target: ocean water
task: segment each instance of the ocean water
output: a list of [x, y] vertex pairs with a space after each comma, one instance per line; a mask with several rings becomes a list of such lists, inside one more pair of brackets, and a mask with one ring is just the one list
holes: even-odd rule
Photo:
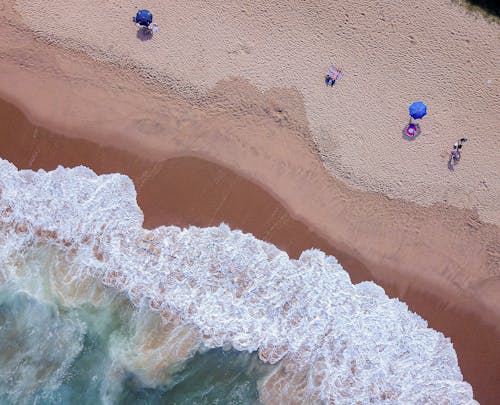
[[474, 404], [471, 386], [463, 380], [451, 342], [396, 299], [389, 299], [382, 288], [369, 281], [354, 285], [337, 260], [316, 249], [303, 252], [299, 260], [293, 260], [275, 246], [223, 225], [211, 228], [161, 227], [151, 231], [142, 228], [143, 214], [137, 205], [135, 188], [128, 177], [118, 174], [98, 176], [86, 167], [67, 169], [60, 167], [51, 172], [20, 171], [6, 160], [0, 160], [0, 403], [70, 404], [143, 404], [406, 403]]
[[[257, 382], [272, 367], [259, 361], [257, 355], [229, 350], [215, 349], [201, 351], [185, 362], [174, 365], [169, 372], [160, 368], [153, 384], [141, 376], [142, 369], [128, 363], [122, 356], [135, 356], [135, 351], [142, 353], [146, 350], [136, 339], [144, 326], [157, 333], [161, 320], [158, 315], [149, 311], [135, 311], [126, 298], [112, 291], [100, 291], [98, 300], [86, 300], [82, 296], [77, 306], [64, 304], [53, 292], [58, 288], [51, 285], [50, 262], [31, 257], [23, 264], [31, 275], [31, 282], [24, 277], [0, 286], [0, 404], [97, 404], [101, 403], [120, 404], [259, 404]], [[41, 256], [48, 255], [47, 250], [37, 252]]]

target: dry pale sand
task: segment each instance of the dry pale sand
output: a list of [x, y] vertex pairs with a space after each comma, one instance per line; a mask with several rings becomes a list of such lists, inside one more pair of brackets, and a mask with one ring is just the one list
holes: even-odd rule
[[[387, 6], [363, 4], [357, 7], [326, 3], [314, 6], [301, 2], [291, 6], [232, 3], [218, 7], [201, 3], [143, 2], [156, 14], [161, 32], [150, 41], [141, 41], [131, 20], [133, 9], [110, 0], [101, 14], [101, 2], [54, 1], [51, 10], [39, 1], [7, 0], [0, 7], [0, 94], [20, 107], [35, 125], [27, 123], [17, 131], [30, 135], [14, 141], [3, 132], [0, 154], [25, 168], [84, 163], [98, 171], [120, 171], [134, 178], [149, 226], [166, 223], [209, 225], [221, 220], [277, 244], [292, 254], [313, 245], [336, 255], [357, 281], [369, 276], [407, 302], [436, 328], [453, 338], [465, 379], [473, 385], [476, 399], [490, 404], [498, 394], [499, 346], [500, 303], [499, 160], [494, 145], [498, 106], [498, 27], [471, 15], [453, 3], [421, 2], [412, 10], [398, 2]], [[165, 205], [151, 192], [169, 170], [192, 167], [181, 160], [160, 163], [178, 156], [197, 156], [234, 170], [272, 194], [273, 204], [264, 198], [250, 215], [257, 190], [231, 200], [242, 209], [230, 209], [215, 197], [205, 209], [198, 203], [186, 204], [201, 194], [183, 193], [175, 181], [165, 185], [183, 196], [182, 202], [165, 201]], [[401, 138], [401, 130], [407, 119], [407, 103], [422, 98], [429, 104], [429, 114], [422, 123], [423, 134], [411, 143]], [[209, 172], [223, 194], [252, 187], [241, 180], [228, 180], [227, 170], [204, 162], [185, 181], [203, 185], [202, 172]], [[49, 140], [44, 145], [42, 127], [101, 145], [90, 149]], [[453, 172], [446, 167], [450, 143], [464, 135], [470, 137], [461, 162]], [[346, 76], [334, 89], [325, 88], [321, 77], [330, 62], [343, 64]], [[131, 154], [119, 156], [102, 147], [117, 147]], [[59, 16], [53, 21], [44, 20], [49, 12]], [[32, 39], [32, 29], [42, 41]], [[473, 315], [481, 315], [484, 326]]]
[[[381, 3], [364, 0], [350, 1], [237, 1], [221, 2], [135, 1], [126, 7], [121, 0], [107, 1], [53, 0], [50, 7], [42, 0], [16, 0], [16, 7], [24, 22], [40, 36], [54, 43], [84, 51], [96, 59], [129, 66], [141, 67], [148, 76], [174, 87], [184, 95], [205, 103], [219, 102], [247, 110], [246, 100], [214, 100], [211, 91], [222, 81], [231, 78], [244, 79], [262, 91], [274, 90], [274, 112], [279, 118], [309, 129], [327, 167], [350, 185], [425, 204], [444, 203], [477, 211], [481, 220], [500, 225], [498, 166], [498, 131], [500, 103], [500, 79], [498, 67], [500, 60], [500, 32], [498, 25], [472, 15], [464, 8], [450, 1], [428, 0], [410, 3], [402, 0]], [[134, 37], [137, 28], [129, 22], [135, 6], [151, 8], [162, 31], [150, 41], [142, 41]], [[413, 142], [403, 140], [401, 132], [407, 121], [409, 102], [423, 99], [429, 105], [429, 114], [422, 123], [422, 135]], [[448, 158], [451, 144], [463, 136], [469, 137], [462, 163], [453, 171], [448, 170]], [[345, 79], [332, 90], [325, 87], [322, 77], [331, 63], [345, 67]], [[305, 115], [298, 117], [288, 103], [304, 105]], [[291, 100], [283, 94], [283, 90], [294, 93]]]

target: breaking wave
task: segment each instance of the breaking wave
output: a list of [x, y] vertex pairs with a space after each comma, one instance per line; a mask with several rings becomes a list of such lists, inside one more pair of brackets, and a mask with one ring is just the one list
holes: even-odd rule
[[[148, 388], [169, 384], [189, 359], [216, 347], [258, 354], [258, 395], [263, 403], [441, 403], [464, 404], [474, 403], [471, 386], [463, 380], [451, 342], [397, 299], [389, 299], [382, 288], [370, 281], [354, 285], [336, 259], [318, 250], [305, 250], [296, 261], [273, 245], [223, 225], [211, 228], [160, 227], [150, 231], [142, 228], [143, 215], [136, 202], [136, 194], [132, 181], [123, 174], [98, 175], [86, 167], [58, 168], [52, 172], [20, 170], [6, 160], [0, 160], [0, 325], [30, 314], [29, 326], [17, 327], [23, 341], [34, 334], [53, 337], [32, 347], [31, 353], [19, 359], [15, 347], [1, 345], [0, 396], [16, 402], [57, 391], [83, 353], [87, 336], [107, 337], [111, 361], [101, 381], [124, 380], [128, 374]], [[118, 396], [111, 388], [117, 385], [107, 384], [98, 390], [101, 403], [113, 403]], [[134, 324], [126, 330], [109, 326], [118, 318], [108, 314], [118, 312], [121, 324]], [[1, 307], [7, 305], [19, 313], [2, 316]], [[88, 368], [101, 359], [87, 359]], [[65, 312], [64, 321], [56, 314]]]

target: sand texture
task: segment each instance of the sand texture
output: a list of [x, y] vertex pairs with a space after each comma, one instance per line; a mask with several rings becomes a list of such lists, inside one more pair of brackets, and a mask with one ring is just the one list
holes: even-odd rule
[[[372, 279], [382, 286], [390, 297], [398, 297], [408, 304], [410, 309], [421, 315], [429, 322], [429, 326], [438, 330], [451, 339], [465, 380], [471, 383], [474, 389], [474, 396], [484, 404], [493, 403], [498, 393], [496, 382], [499, 376], [500, 352], [498, 348], [500, 333], [473, 312], [477, 305], [474, 301], [460, 301], [456, 296], [436, 295], [431, 288], [421, 283], [396, 283], [389, 278], [382, 278], [376, 267], [370, 267], [371, 272], [360, 261], [345, 250], [340, 250], [310, 230], [307, 224], [294, 219], [278, 201], [257, 185], [218, 165], [201, 159], [185, 157], [174, 158], [159, 162], [152, 161], [140, 156], [111, 147], [103, 147], [96, 143], [58, 135], [28, 122], [14, 106], [0, 101], [0, 118], [4, 124], [0, 129], [0, 149], [3, 157], [23, 168], [54, 170], [59, 163], [65, 167], [72, 167], [82, 164], [101, 173], [119, 172], [129, 175], [138, 187], [137, 201], [144, 214], [144, 225], [150, 229], [166, 224], [187, 227], [191, 225], [204, 226], [217, 226], [223, 221], [235, 229], [241, 229], [254, 235], [259, 239], [269, 241], [285, 251], [296, 260], [304, 250], [314, 247], [336, 257], [348, 271], [353, 284]], [[494, 283], [487, 281], [491, 293], [495, 293]]]
[[[147, 75], [202, 103], [217, 103], [249, 111], [247, 100], [210, 92], [219, 82], [233, 78], [246, 81], [259, 89], [274, 92], [272, 111], [276, 118], [303, 129], [307, 126], [327, 168], [349, 184], [363, 190], [382, 192], [391, 197], [411, 200], [422, 204], [443, 203], [478, 211], [481, 220], [500, 225], [497, 132], [500, 102], [499, 91], [500, 33], [497, 25], [468, 13], [466, 9], [450, 2], [430, 0], [410, 4], [402, 0], [381, 4], [367, 1], [343, 2], [320, 1], [304, 2], [233, 1], [220, 3], [203, 1], [183, 2], [133, 2], [129, 7], [117, 0], [107, 2], [68, 0], [54, 0], [48, 8], [45, 1], [17, 0], [17, 9], [22, 18], [37, 34], [53, 43], [84, 51], [94, 58], [139, 68]], [[402, 140], [402, 130], [407, 121], [407, 106], [413, 101], [422, 99], [428, 104], [429, 113], [422, 123], [422, 135], [413, 141]], [[134, 6], [151, 8], [161, 32], [148, 41], [136, 37], [136, 28], [130, 21]], [[451, 171], [447, 165], [450, 146], [463, 135], [469, 138], [461, 164]], [[333, 90], [324, 86], [323, 77], [331, 63], [344, 67], [345, 77]], [[306, 115], [296, 114], [295, 104], [303, 105]]]
[[[483, 403], [493, 403], [498, 372], [498, 335], [480, 328], [500, 326], [500, 192], [498, 147], [499, 75], [499, 27], [452, 3], [426, 1], [411, 5], [401, 2], [346, 5], [336, 2], [294, 3], [232, 2], [216, 5], [205, 2], [134, 2], [127, 6], [117, 1], [101, 2], [53, 1], [50, 10], [43, 1], [8, 0], [0, 5], [0, 96], [20, 107], [32, 123], [17, 126], [14, 117], [7, 127], [16, 129], [0, 138], [0, 155], [22, 168], [54, 168], [61, 163], [69, 166], [84, 163], [98, 172], [119, 172], [131, 175], [138, 191], [139, 204], [146, 214], [146, 226], [165, 224], [209, 226], [224, 222], [276, 244], [294, 256], [307, 247], [317, 247], [336, 256], [355, 280], [373, 279], [430, 321], [430, 326], [452, 337], [465, 378], [473, 385], [475, 397]], [[172, 158], [188, 156], [208, 160], [184, 180], [194, 186], [184, 193], [182, 182], [165, 183], [183, 196], [183, 202], [160, 204], [154, 191], [167, 170], [192, 167]], [[412, 142], [402, 138], [409, 103], [420, 98], [428, 104], [429, 114], [421, 122], [422, 134]], [[150, 41], [140, 36], [131, 20], [135, 7], [150, 7], [161, 29]], [[450, 145], [463, 135], [469, 138], [461, 161], [452, 171], [447, 167]], [[345, 76], [333, 89], [324, 87], [323, 75], [331, 63], [343, 65]], [[257, 191], [235, 198], [238, 190], [248, 190], [247, 179], [271, 196], [274, 202], [249, 205]], [[79, 143], [62, 144], [42, 135], [45, 127], [68, 138], [91, 141], [95, 146], [84, 150]], [[188, 200], [208, 195], [215, 189], [222, 191], [207, 207]], [[199, 171], [212, 173], [213, 187], [200, 180]], [[226, 169], [234, 170], [243, 180], [233, 181]], [[130, 154], [119, 158], [105, 147]], [[425, 299], [425, 294], [443, 301]]]
[[[114, 60], [133, 66], [133, 58], [146, 53], [156, 55], [154, 59], [144, 58], [142, 74], [148, 74], [149, 82], [143, 82], [133, 69], [110, 69], [110, 63], [94, 63], [83, 55], [32, 41], [11, 2], [6, 11], [7, 24], [2, 27], [3, 46], [0, 86], [6, 98], [22, 106], [32, 121], [73, 137], [83, 137], [108, 146], [119, 146], [157, 161], [176, 156], [199, 156], [224, 165], [259, 183], [274, 194], [297, 218], [307, 220], [308, 224], [341, 250], [347, 249], [369, 268], [376, 266], [378, 276], [407, 283], [419, 279], [438, 289], [477, 301], [499, 320], [498, 295], [500, 271], [500, 234], [498, 226], [486, 223], [477, 210], [452, 209], [450, 205], [437, 203], [427, 208], [380, 193], [356, 192], [327, 174], [317, 152], [317, 145], [308, 138], [307, 102], [296, 88], [261, 90], [245, 79], [229, 78], [216, 84], [214, 88], [189, 86], [179, 79], [169, 79], [163, 69], [145, 69], [150, 60], [158, 61], [161, 50], [147, 49], [171, 34], [163, 30], [149, 42], [134, 37], [136, 29], [129, 19], [108, 35], [98, 34], [105, 27], [91, 23], [91, 19], [83, 17], [85, 12], [97, 12], [94, 6], [81, 11], [69, 2], [57, 9], [59, 24], [78, 15], [72, 30], [58, 30], [50, 37], [60, 45], [80, 46], [95, 58], [113, 57], [87, 45], [93, 40], [106, 41], [117, 34], [113, 49], [123, 40], [125, 54]], [[457, 175], [467, 161], [466, 154], [453, 174], [445, 167], [438, 181], [429, 177], [421, 194], [431, 201], [436, 195], [434, 188], [447, 175]], [[498, 158], [473, 160], [493, 174], [488, 193], [498, 190]], [[450, 5], [450, 13], [458, 13], [475, 24], [484, 25], [485, 35], [499, 29]], [[22, 16], [32, 24], [39, 19], [33, 8], [38, 3], [31, 3]], [[78, 34], [87, 42], [57, 40], [58, 36]], [[493, 198], [483, 206], [498, 214], [498, 199]], [[475, 199], [481, 194], [468, 192], [452, 195]], [[36, 31], [43, 35], [52, 26], [50, 20]], [[188, 8], [176, 18], [195, 19]], [[203, 97], [196, 102], [184, 96], [189, 87], [193, 96]], [[399, 136], [390, 142], [402, 145], [411, 145]], [[170, 91], [161, 86], [169, 83], [183, 91]], [[278, 101], [287, 103], [291, 111], [277, 107]], [[378, 161], [378, 165], [390, 175], [394, 172]], [[114, 24], [120, 14], [119, 7], [109, 24]], [[332, 89], [324, 89], [329, 98], [333, 97]], [[180, 62], [177, 75], [185, 74]], [[208, 10], [202, 24], [210, 22]], [[223, 45], [210, 41], [215, 50]], [[423, 136], [410, 144], [418, 145]], [[473, 149], [469, 143], [464, 153]], [[484, 110], [489, 111], [492, 105], [485, 105]], [[398, 153], [388, 153], [394, 159]], [[48, 10], [36, 9], [42, 14]], [[341, 84], [346, 86], [347, 76]], [[476, 173], [475, 180], [483, 175]], [[186, 45], [186, 52], [193, 48]]]

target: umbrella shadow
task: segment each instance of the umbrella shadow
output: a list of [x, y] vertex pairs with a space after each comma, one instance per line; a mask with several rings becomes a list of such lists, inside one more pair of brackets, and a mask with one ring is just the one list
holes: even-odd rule
[[152, 39], [153, 37], [153, 31], [146, 28], [142, 28], [142, 27], [137, 30], [137, 32], [136, 37], [142, 41], [148, 41]]
[[405, 126], [402, 130], [402, 135], [403, 139], [405, 139], [409, 141], [413, 141], [414, 140], [420, 135], [421, 131], [419, 124], [415, 124], [416, 130], [414, 135], [413, 136], [409, 136], [407, 133], [407, 129], [409, 125], [405, 125]]

